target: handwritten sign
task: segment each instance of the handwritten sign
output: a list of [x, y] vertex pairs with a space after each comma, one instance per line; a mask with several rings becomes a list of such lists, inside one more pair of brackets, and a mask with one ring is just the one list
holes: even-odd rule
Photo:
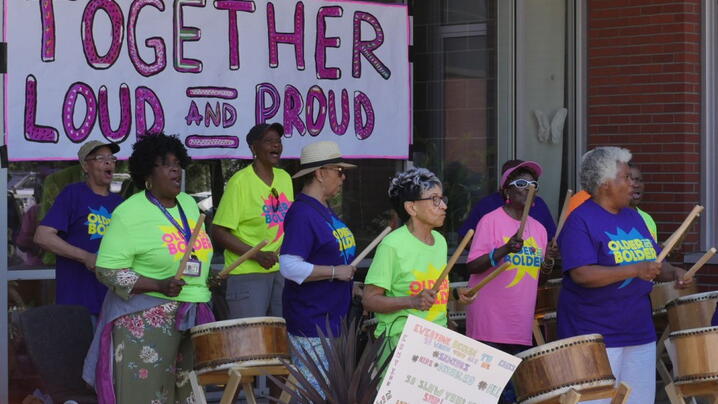
[[284, 157], [298, 157], [302, 146], [318, 140], [338, 141], [345, 156], [356, 158], [407, 158], [411, 124], [408, 48], [408, 18], [406, 6], [343, 1], [298, 0], [87, 0], [67, 1], [39, 0], [31, 1], [4, 1], [8, 48], [8, 75], [5, 84], [5, 119], [10, 160], [75, 159], [80, 143], [94, 139], [123, 143], [120, 157], [127, 157], [138, 137], [161, 131], [179, 135], [194, 158], [252, 157], [244, 137], [255, 123], [278, 122], [285, 126]]
[[410, 315], [405, 325], [396, 350], [380, 387], [375, 404], [406, 404], [424, 403], [484, 404], [497, 402], [503, 389], [521, 360], [515, 357], [428, 321]]

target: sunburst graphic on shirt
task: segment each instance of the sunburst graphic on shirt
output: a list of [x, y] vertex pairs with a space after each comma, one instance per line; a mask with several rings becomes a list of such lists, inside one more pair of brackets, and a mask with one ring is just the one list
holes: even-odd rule
[[[606, 245], [609, 249], [608, 253], [613, 256], [615, 264], [620, 266], [633, 264], [639, 262], [654, 260], [657, 258], [656, 252], [650, 239], [642, 235], [636, 228], [631, 228], [630, 232], [626, 232], [622, 229], [617, 227], [615, 234], [606, 231], [604, 234], [608, 237], [609, 241]], [[617, 289], [623, 288], [631, 284], [634, 278], [625, 279]]]
[[270, 194], [268, 198], [263, 200], [262, 215], [264, 218], [268, 229], [275, 227], [277, 227], [277, 233], [275, 237], [272, 241], [273, 242], [280, 239], [284, 233], [284, 220], [286, 213], [292, 202], [287, 198], [285, 193], [281, 192], [276, 198], [274, 195]]
[[[163, 233], [161, 239], [168, 251], [175, 261], [180, 261], [186, 250], [186, 242], [182, 234], [172, 225], [161, 225], [158, 229]], [[196, 239], [194, 246], [194, 255], [199, 259], [203, 261], [208, 260], [210, 251], [212, 250], [212, 245], [210, 240], [204, 229], [202, 229]], [[188, 218], [190, 228], [194, 228], [196, 222]]]
[[[431, 264], [429, 264], [425, 271], [415, 270], [411, 271], [414, 276], [415, 280], [410, 283], [408, 294], [412, 296], [419, 294], [424, 289], [431, 289], [440, 275], [443, 267], [440, 269]], [[448, 301], [449, 283], [447, 278], [442, 283], [433, 306], [429, 310], [425, 318], [428, 321], [432, 321], [436, 319], [441, 315], [446, 313], [446, 305]]]
[[[523, 247], [519, 252], [510, 254], [504, 257], [503, 261], [510, 262], [511, 266], [507, 271], [515, 271], [515, 275], [512, 281], [505, 288], [510, 288], [519, 284], [527, 275], [534, 279], [538, 279], [538, 274], [542, 261], [543, 251], [539, 247], [534, 237], [530, 237], [524, 240]], [[504, 237], [504, 244], [508, 241], [510, 237]]]

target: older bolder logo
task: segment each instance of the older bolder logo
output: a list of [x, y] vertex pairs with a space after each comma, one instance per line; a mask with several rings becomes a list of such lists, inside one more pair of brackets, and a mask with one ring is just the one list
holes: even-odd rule
[[[181, 259], [187, 249], [187, 243], [182, 235], [172, 226], [160, 226], [160, 229], [163, 233], [162, 240], [169, 252], [177, 262]], [[212, 249], [211, 241], [204, 229], [202, 229], [199, 234], [194, 244], [194, 254], [201, 260], [207, 260], [209, 257], [209, 253]], [[189, 218], [189, 223], [191, 228], [193, 228], [196, 222]]]
[[111, 221], [111, 213], [103, 206], [101, 206], [97, 209], [95, 209], [88, 207], [89, 212], [87, 216], [87, 222], [84, 223], [88, 226], [88, 235], [90, 236], [90, 240], [98, 239], [103, 237]]
[[[610, 255], [612, 255], [616, 264], [620, 266], [651, 260], [655, 260], [657, 257], [656, 251], [650, 239], [644, 236], [633, 227], [628, 233], [618, 227], [615, 234], [608, 232], [604, 232], [609, 239], [607, 246]], [[619, 289], [627, 286], [632, 282], [633, 278], [624, 281], [619, 287]]]

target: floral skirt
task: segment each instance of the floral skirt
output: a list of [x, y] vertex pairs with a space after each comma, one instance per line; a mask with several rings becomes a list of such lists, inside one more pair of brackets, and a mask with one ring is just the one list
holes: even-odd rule
[[112, 334], [114, 350], [114, 384], [117, 403], [148, 404], [180, 404], [194, 403], [194, 398], [188, 377], [193, 365], [193, 350], [189, 332], [178, 331], [175, 327], [176, 316], [179, 302], [168, 302], [140, 312], [133, 313], [120, 317], [115, 321]]

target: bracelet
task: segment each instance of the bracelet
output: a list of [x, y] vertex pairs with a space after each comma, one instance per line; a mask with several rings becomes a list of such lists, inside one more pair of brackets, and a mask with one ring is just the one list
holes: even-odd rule
[[330, 281], [333, 281], [335, 277], [335, 267], [333, 266], [331, 266], [332, 271], [332, 275]]
[[495, 267], [497, 264], [494, 258], [494, 253], [496, 250], [496, 248], [495, 248], [490, 251], [489, 256], [490, 263], [492, 267]]

